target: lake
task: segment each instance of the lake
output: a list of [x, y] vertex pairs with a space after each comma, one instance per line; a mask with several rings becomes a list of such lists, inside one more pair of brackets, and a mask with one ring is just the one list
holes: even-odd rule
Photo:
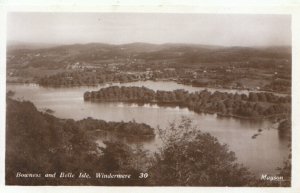
[[[286, 160], [289, 152], [287, 139], [280, 138], [274, 124], [267, 120], [246, 120], [234, 118], [223, 117], [219, 117], [214, 114], [200, 114], [190, 111], [186, 108], [172, 107], [164, 107], [149, 104], [141, 105], [118, 102], [102, 103], [97, 103], [83, 100], [83, 92], [94, 90], [113, 85], [136, 86], [144, 86], [154, 90], [167, 90], [184, 89], [191, 92], [204, 90], [206, 88], [200, 88], [178, 84], [174, 82], [162, 82], [146, 81], [144, 82], [137, 82], [106, 85], [100, 85], [93, 87], [84, 86], [67, 88], [51, 88], [43, 87], [33, 84], [7, 84], [7, 90], [11, 90], [16, 92], [13, 98], [32, 101], [40, 110], [50, 109], [54, 111], [53, 115], [59, 118], [71, 118], [77, 120], [89, 117], [110, 121], [133, 121], [146, 123], [154, 127], [159, 126], [164, 129], [168, 124], [174, 120], [178, 120], [183, 116], [191, 118], [196, 126], [204, 132], [208, 132], [219, 139], [220, 143], [225, 143], [229, 145], [229, 149], [235, 152], [239, 163], [242, 163], [257, 175], [266, 174], [277, 174], [276, 168], [282, 166], [284, 160]], [[144, 142], [144, 147], [154, 152], [161, 145], [160, 141], [157, 136], [153, 141]], [[235, 92], [248, 94], [248, 91], [220, 89], [219, 91], [236, 93]], [[251, 138], [259, 129], [263, 129], [262, 133], [255, 139]], [[219, 89], [207, 89], [213, 91]]]

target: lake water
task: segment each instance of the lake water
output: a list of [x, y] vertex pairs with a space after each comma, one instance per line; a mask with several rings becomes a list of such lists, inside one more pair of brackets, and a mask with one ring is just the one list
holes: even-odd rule
[[[96, 103], [83, 100], [83, 93], [87, 91], [96, 90], [111, 85], [100, 85], [96, 87], [89, 87], [85, 86], [68, 88], [51, 88], [41, 87], [37, 85], [15, 84], [7, 84], [7, 90], [12, 90], [16, 92], [14, 98], [28, 100], [32, 101], [39, 109], [43, 110], [48, 108], [54, 111], [53, 115], [59, 118], [70, 118], [78, 120], [88, 117], [110, 121], [133, 121], [146, 123], [156, 128], [159, 124], [160, 128], [165, 128], [171, 121], [178, 120], [183, 116], [191, 118], [196, 126], [204, 132], [208, 132], [219, 139], [220, 143], [225, 143], [229, 145], [229, 149], [235, 152], [239, 163], [242, 163], [249, 168], [254, 173], [258, 175], [267, 173], [272, 174], [276, 174], [276, 168], [282, 166], [283, 161], [287, 158], [289, 152], [288, 145], [288, 141], [279, 137], [277, 130], [273, 128], [277, 127], [267, 120], [245, 120], [233, 118], [221, 118], [211, 114], [198, 114], [188, 110], [187, 108], [171, 107], [161, 107], [156, 105], [144, 104], [146, 105], [128, 104], [119, 102], [107, 103]], [[137, 86], [144, 86], [154, 90], [167, 90], [184, 89], [192, 92], [202, 90], [205, 88], [200, 88], [178, 84], [173, 82], [157, 82], [148, 81], [144, 82], [137, 82], [112, 85]], [[160, 141], [157, 136], [155, 140], [144, 143], [145, 148], [154, 151], [160, 146]], [[262, 133], [256, 139], [252, 139], [253, 134], [257, 133], [257, 129], [263, 129]], [[248, 91], [238, 91], [239, 93], [244, 92], [246, 95]], [[236, 92], [232, 90], [225, 90], [228, 92]]]

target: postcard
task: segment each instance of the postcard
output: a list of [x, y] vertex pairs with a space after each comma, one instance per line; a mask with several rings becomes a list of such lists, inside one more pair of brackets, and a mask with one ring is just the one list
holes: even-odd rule
[[295, 52], [297, 45], [295, 35], [297, 16], [293, 10], [279, 9], [253, 9], [249, 11], [219, 11], [218, 7], [208, 13], [199, 6], [199, 11], [177, 7], [173, 9], [135, 8], [122, 7], [116, 8], [55, 8], [47, 10], [34, 7], [7, 8], [5, 12], [4, 79], [4, 116], [3, 182], [4, 190], [12, 192], [33, 191], [74, 190], [109, 191], [110, 187], [131, 192], [131, 188], [135, 187], [151, 191], [151, 187], [161, 190], [182, 188], [186, 191], [202, 190], [215, 191], [225, 187], [228, 192], [237, 188], [246, 191], [264, 191], [293, 192], [298, 187], [295, 161], [299, 148], [294, 139], [297, 134], [294, 105], [297, 100], [294, 94], [297, 72]]

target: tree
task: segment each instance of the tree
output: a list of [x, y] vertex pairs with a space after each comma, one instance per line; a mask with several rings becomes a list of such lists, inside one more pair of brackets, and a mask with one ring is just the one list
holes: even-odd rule
[[155, 155], [154, 161], [149, 171], [151, 175], [151, 183], [158, 185], [165, 185], [169, 186], [173, 185], [182, 186], [247, 186], [254, 182], [254, 178], [246, 168], [236, 162], [236, 158], [234, 152], [228, 150], [228, 146], [220, 144], [216, 138], [207, 133], [203, 133], [193, 126], [191, 120], [183, 117], [179, 123], [172, 122], [169, 127], [163, 130], [158, 128], [163, 145], [161, 151]]
[[101, 147], [102, 154], [100, 158], [100, 163], [103, 171], [114, 174], [130, 174], [132, 178], [128, 179], [111, 179], [105, 181], [105, 185], [146, 185], [148, 180], [149, 179], [143, 178], [144, 179], [139, 178], [139, 175], [147, 170], [149, 157], [146, 150], [144, 150], [142, 145], [130, 146], [121, 142], [115, 141], [104, 141], [105, 147]]
[[258, 97], [256, 93], [252, 92], [250, 92], [249, 95], [249, 101], [253, 102], [257, 102], [258, 101]]

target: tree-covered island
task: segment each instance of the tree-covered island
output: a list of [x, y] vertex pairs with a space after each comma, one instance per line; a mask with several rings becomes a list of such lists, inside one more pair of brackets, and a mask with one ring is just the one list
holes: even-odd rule
[[221, 116], [229, 116], [243, 118], [268, 118], [277, 117], [284, 118], [290, 116], [291, 108], [290, 104], [291, 100], [290, 96], [278, 96], [271, 93], [263, 92], [256, 93], [251, 91], [249, 95], [243, 94], [234, 94], [225, 92], [225, 93], [217, 91], [212, 93], [206, 90], [198, 92], [189, 92], [181, 89], [172, 91], [162, 91], [160, 90], [156, 91], [143, 87], [123, 87], [113, 86], [111, 87], [103, 88], [98, 91], [84, 92], [84, 101], [98, 101], [109, 102], [114, 101], [136, 103], [155, 103], [161, 105], [186, 107], [189, 109], [198, 113], [216, 113]]

